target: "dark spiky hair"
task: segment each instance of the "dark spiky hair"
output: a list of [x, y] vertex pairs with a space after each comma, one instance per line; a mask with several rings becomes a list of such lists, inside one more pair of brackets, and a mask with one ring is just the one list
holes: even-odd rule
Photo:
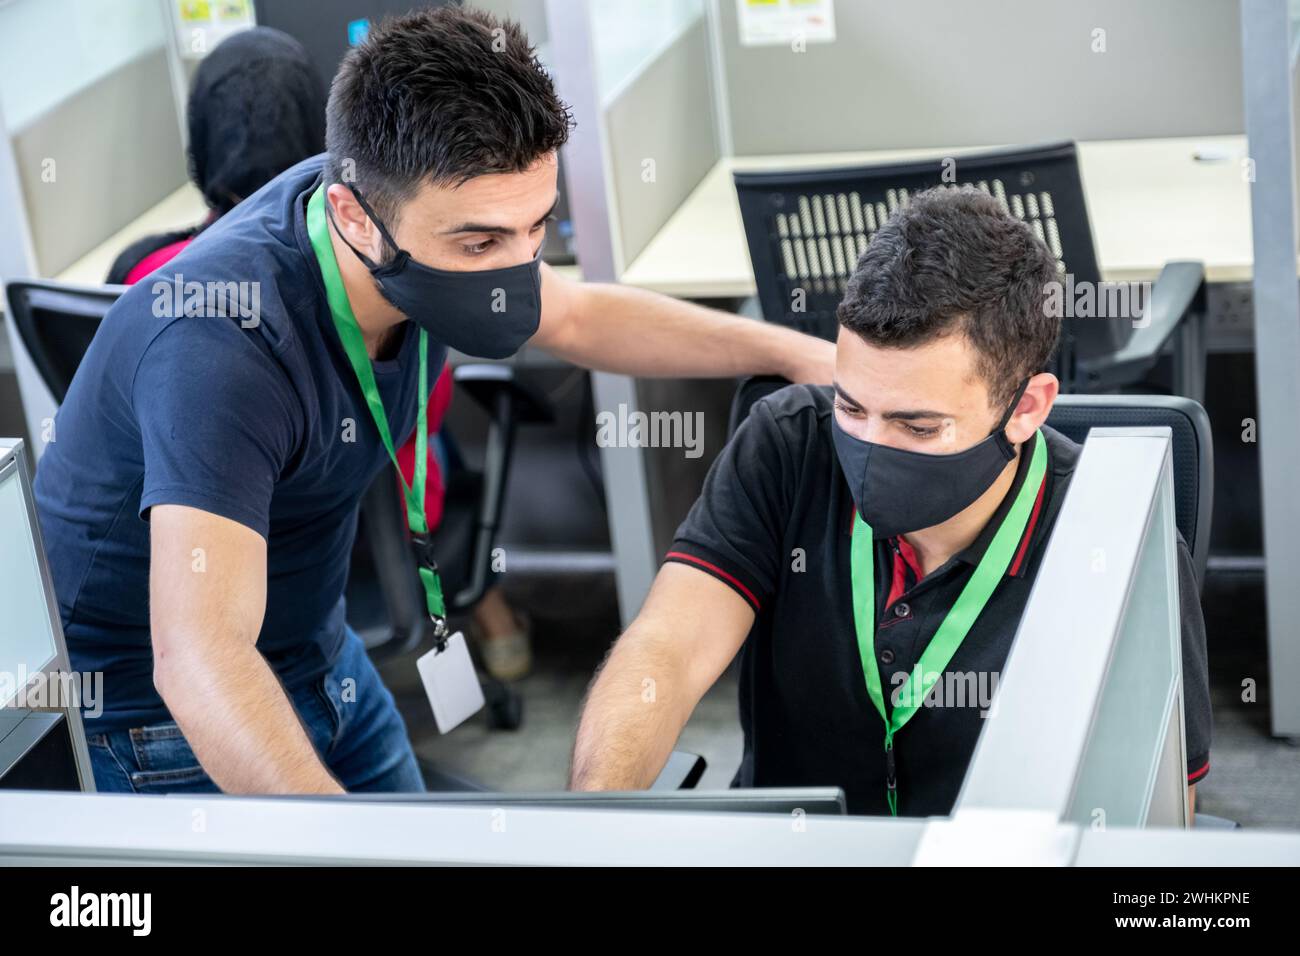
[[333, 82], [327, 108], [328, 177], [334, 182], [353, 182], [389, 227], [394, 227], [401, 206], [424, 184], [457, 185], [482, 174], [522, 172], [564, 143], [573, 125], [569, 109], [559, 100], [551, 80], [518, 23], [457, 6], [444, 6], [386, 19], [346, 55]]
[[874, 346], [913, 348], [955, 331], [964, 333], [976, 350], [978, 372], [985, 381], [994, 407], [1008, 403], [1024, 378], [1045, 369], [1057, 344], [1062, 321], [1044, 309], [1045, 292], [1059, 278], [1055, 256], [1025, 223], [1010, 215], [994, 197], [970, 187], [938, 187], [914, 195], [909, 203], [897, 209], [873, 237], [855, 267], [837, 313], [840, 324]]

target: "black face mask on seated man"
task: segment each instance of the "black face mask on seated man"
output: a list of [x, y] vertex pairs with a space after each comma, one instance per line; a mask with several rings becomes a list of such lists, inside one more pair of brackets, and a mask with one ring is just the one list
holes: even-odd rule
[[353, 246], [336, 227], [338, 234], [370, 272], [385, 299], [440, 343], [472, 357], [500, 359], [513, 355], [535, 334], [539, 326], [541, 306], [540, 281], [541, 246], [529, 262], [503, 268], [473, 271], [440, 270], [418, 262], [399, 246], [354, 185], [349, 188], [396, 256], [386, 264], [378, 264]]
[[1007, 464], [1016, 457], [1016, 448], [1007, 440], [1004, 429], [1030, 382], [1026, 377], [991, 434], [965, 451], [943, 455], [920, 453], [862, 440], [846, 433], [832, 415], [833, 445], [859, 513], [877, 538], [893, 537], [941, 524], [968, 507], [987, 491]]

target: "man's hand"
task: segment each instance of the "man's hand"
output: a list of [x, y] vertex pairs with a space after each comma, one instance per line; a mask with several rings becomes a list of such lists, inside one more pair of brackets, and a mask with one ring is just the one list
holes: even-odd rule
[[151, 508], [150, 620], [154, 655], [154, 684], [206, 772], [223, 791], [235, 793], [343, 793], [317, 755], [293, 707], [272, 670], [255, 647], [265, 611], [267, 575], [266, 542], [259, 534], [236, 522], [197, 509], [176, 505], [162, 505]]
[[648, 788], [664, 766], [681, 731], [703, 694], [711, 687], [741, 647], [753, 623], [754, 613], [749, 604], [722, 582], [698, 569], [670, 562], [662, 567], [640, 614], [614, 646], [589, 690], [579, 725], [571, 769], [570, 788], [576, 790], [631, 790]]
[[543, 264], [541, 326], [530, 343], [582, 367], [641, 377], [736, 377], [750, 375], [778, 375], [797, 383], [829, 384], [833, 379], [835, 345], [761, 320], [741, 317], [632, 287], [571, 281]]

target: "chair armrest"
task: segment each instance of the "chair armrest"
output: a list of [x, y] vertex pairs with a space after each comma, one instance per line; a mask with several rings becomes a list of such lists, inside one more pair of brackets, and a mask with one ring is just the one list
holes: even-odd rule
[[469, 558], [469, 573], [465, 587], [450, 597], [452, 608], [465, 608], [476, 604], [486, 590], [492, 549], [502, 513], [514, 442], [515, 427], [519, 423], [548, 423], [554, 421], [554, 406], [542, 393], [516, 379], [514, 367], [503, 364], [478, 363], [460, 366], [453, 372], [453, 379], [490, 417], [484, 452], [482, 494], [476, 518], [473, 550]]
[[1204, 311], [1205, 272], [1203, 263], [1192, 261], [1174, 261], [1165, 265], [1151, 290], [1141, 325], [1135, 326], [1129, 340], [1115, 354], [1082, 362], [1080, 372], [1085, 388], [1090, 391], [1103, 391], [1134, 383], [1155, 365], [1163, 348], [1189, 313]]
[[683, 751], [673, 751], [657, 778], [650, 786], [649, 790], [669, 790], [694, 789], [708, 764], [701, 755]]
[[458, 366], [453, 372], [453, 381], [494, 420], [500, 416], [503, 396], [509, 400], [514, 421], [522, 423], [549, 423], [554, 421], [554, 406], [544, 394], [517, 379], [513, 367], [501, 364], [476, 363]]

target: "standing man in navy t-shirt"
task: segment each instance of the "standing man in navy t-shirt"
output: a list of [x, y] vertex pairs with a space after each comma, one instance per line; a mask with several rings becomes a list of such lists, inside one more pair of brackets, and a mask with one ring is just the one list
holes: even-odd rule
[[[302, 162], [244, 201], [159, 272], [132, 287], [107, 315], [69, 390], [36, 480], [38, 505], [73, 665], [78, 671], [104, 671], [104, 715], [86, 724], [100, 790], [273, 792], [422, 789], [403, 721], [344, 617], [343, 594], [360, 496], [417, 424], [448, 347], [482, 357], [507, 357], [528, 341], [579, 365], [632, 375], [719, 376], [775, 372], [797, 381], [829, 382], [834, 361], [831, 344], [638, 290], [566, 281], [539, 262], [539, 249], [557, 194], [556, 152], [568, 136], [571, 118], [518, 26], [452, 6], [389, 20], [347, 56], [331, 89], [326, 155]], [[429, 587], [429, 607], [436, 616], [442, 599]]]

